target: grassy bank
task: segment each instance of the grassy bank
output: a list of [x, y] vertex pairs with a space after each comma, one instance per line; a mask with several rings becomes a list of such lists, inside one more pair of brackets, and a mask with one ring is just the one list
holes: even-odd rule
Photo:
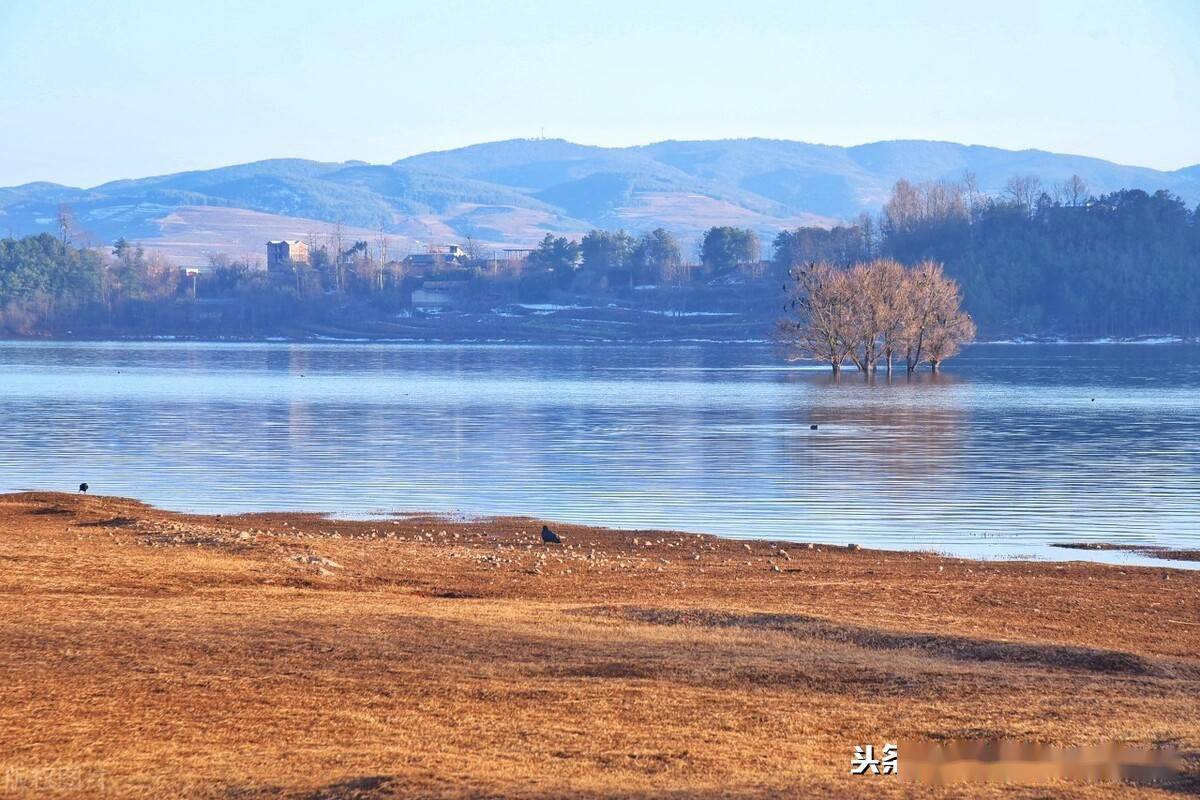
[[[1123, 568], [1091, 563], [983, 563], [918, 554], [742, 542], [667, 532], [620, 532], [562, 525], [563, 547], [540, 544], [540, 522], [508, 518], [459, 522], [422, 517], [349, 523], [300, 514], [205, 517], [170, 514], [129, 500], [45, 493], [0, 496], [0, 769], [0, 791], [40, 796], [365, 797], [944, 797], [1177, 797], [1200, 787], [1200, 573], [1162, 568]], [[1005, 738], [1074, 744], [1115, 740], [1179, 745], [1187, 757], [1186, 773], [1170, 788], [1117, 784], [935, 788], [847, 774], [854, 745], [906, 739]]]

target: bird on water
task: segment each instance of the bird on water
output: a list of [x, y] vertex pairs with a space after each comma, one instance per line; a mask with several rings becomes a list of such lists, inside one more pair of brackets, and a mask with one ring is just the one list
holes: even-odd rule
[[89, 487], [87, 483], [85, 481], [79, 485], [79, 493], [86, 493]]
[[554, 532], [544, 525], [542, 527], [541, 536], [543, 543], [556, 543], [561, 544], [562, 542], [561, 538]]

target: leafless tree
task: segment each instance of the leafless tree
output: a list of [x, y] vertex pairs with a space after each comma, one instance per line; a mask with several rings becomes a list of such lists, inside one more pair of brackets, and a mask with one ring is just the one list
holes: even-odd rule
[[1071, 207], [1077, 207], [1085, 201], [1088, 195], [1088, 187], [1086, 183], [1077, 173], [1056, 186], [1055, 193], [1060, 202]]
[[1015, 205], [1028, 211], [1033, 209], [1042, 191], [1042, 182], [1036, 175], [1014, 175], [1007, 180], [1004, 191], [1004, 196]]
[[927, 219], [944, 219], [952, 217], [965, 217], [967, 207], [963, 185], [959, 183], [944, 180], [926, 184], [921, 187], [924, 201], [923, 216]]
[[383, 292], [385, 280], [385, 271], [387, 267], [389, 254], [388, 239], [386, 233], [386, 224], [385, 220], [381, 218], [378, 227], [377, 234], [378, 266], [378, 284], [377, 289]]
[[938, 308], [926, 338], [925, 359], [935, 373], [939, 371], [942, 362], [959, 353], [963, 344], [975, 339], [976, 327], [971, 317], [953, 304]]
[[790, 284], [784, 288], [789, 294], [784, 317], [777, 329], [779, 339], [788, 350], [788, 357], [793, 360], [810, 358], [828, 363], [835, 374], [840, 373], [843, 365], [854, 349], [855, 341], [848, 335], [852, 327], [852, 300], [846, 273], [827, 263], [814, 263], [794, 268], [789, 272]]
[[884, 234], [905, 234], [918, 229], [923, 223], [955, 217], [966, 218], [968, 210], [968, 183], [948, 181], [938, 181], [915, 185], [902, 178], [894, 185], [891, 196], [883, 208], [880, 225]]
[[72, 244], [77, 231], [77, 226], [75, 214], [72, 205], [65, 203], [58, 204], [56, 219], [61, 241], [64, 246]]
[[470, 235], [466, 235], [463, 250], [469, 262], [473, 264], [481, 264], [486, 258], [486, 254], [484, 246]]
[[916, 227], [921, 221], [923, 202], [917, 187], [904, 178], [895, 183], [890, 198], [884, 206], [882, 213], [882, 223], [886, 231], [890, 233], [899, 233], [909, 231]]
[[903, 353], [910, 374], [922, 363], [929, 363], [934, 371], [975, 335], [975, 325], [961, 307], [961, 295], [957, 284], [943, 274], [940, 265], [927, 261], [909, 270], [893, 259], [875, 259], [844, 270], [823, 262], [791, 270], [785, 314], [776, 331], [790, 358], [811, 358], [829, 363], [836, 374], [848, 359], [866, 376], [873, 375], [882, 359], [890, 375], [894, 358]]
[[957, 283], [944, 275], [941, 265], [931, 261], [926, 261], [919, 264], [909, 272], [905, 284], [906, 322], [901, 336], [908, 372], [912, 373], [922, 363], [929, 363], [936, 372], [942, 362], [958, 352], [962, 345], [975, 337], [975, 325], [968, 315], [961, 310], [961, 294]]
[[330, 234], [334, 276], [334, 287], [336, 291], [343, 291], [345, 283], [343, 271], [344, 263], [344, 226], [340, 218], [335, 222]]
[[343, 256], [344, 269], [343, 274], [345, 282], [344, 287], [346, 291], [362, 291], [368, 293], [375, 291], [380, 284], [382, 271], [381, 266], [373, 254], [366, 241], [358, 240], [352, 247], [348, 248]]
[[857, 276], [854, 281], [858, 295], [862, 298], [861, 305], [869, 316], [869, 324], [860, 328], [864, 354], [870, 355], [865, 360], [867, 369], [874, 371], [880, 358], [884, 358], [888, 374], [892, 373], [894, 355], [900, 348], [908, 313], [908, 306], [904, 296], [906, 272], [902, 264], [892, 259], [878, 259], [856, 267]]
[[967, 201], [969, 208], [975, 209], [983, 198], [983, 194], [979, 186], [977, 174], [970, 170], [964, 170], [960, 183]]
[[859, 230], [862, 241], [862, 252], [866, 258], [873, 258], [878, 252], [880, 248], [880, 233], [874, 216], [863, 211], [858, 217], [854, 226]]

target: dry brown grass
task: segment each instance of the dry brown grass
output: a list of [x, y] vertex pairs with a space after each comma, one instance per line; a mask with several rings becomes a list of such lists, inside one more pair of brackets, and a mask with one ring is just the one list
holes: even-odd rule
[[[520, 519], [333, 522], [307, 514], [221, 518], [179, 516], [116, 498], [26, 494], [0, 496], [0, 792], [38, 796], [355, 797], [1174, 797], [1200, 791], [1200, 573], [1084, 564], [978, 563], [925, 555], [778, 546], [671, 533], [624, 533], [561, 525], [566, 547], [535, 544], [541, 523]], [[1121, 785], [923, 787], [847, 775], [852, 745], [899, 739], [976, 737], [1083, 743], [1115, 740], [1176, 743], [1189, 755], [1188, 774], [1168, 788]]]

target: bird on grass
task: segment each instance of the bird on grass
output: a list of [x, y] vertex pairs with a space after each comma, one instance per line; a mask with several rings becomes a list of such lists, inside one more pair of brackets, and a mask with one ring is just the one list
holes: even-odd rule
[[89, 487], [87, 483], [85, 481], [79, 485], [79, 493], [85, 493], [88, 491]]
[[542, 527], [541, 536], [543, 543], [554, 543], [561, 544], [562, 542], [561, 538], [554, 532], [544, 525]]

